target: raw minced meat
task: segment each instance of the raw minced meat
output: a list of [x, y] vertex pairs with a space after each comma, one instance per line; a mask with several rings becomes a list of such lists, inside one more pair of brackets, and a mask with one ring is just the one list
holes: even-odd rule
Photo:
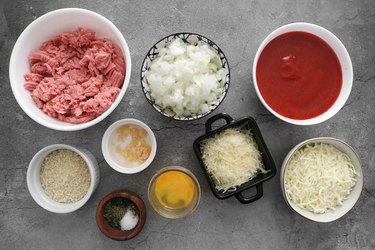
[[125, 76], [125, 61], [120, 47], [107, 39], [95, 39], [95, 32], [89, 29], [79, 28], [72, 32], [65, 32], [43, 43], [40, 49], [32, 52], [29, 56], [29, 62], [31, 73], [27, 73], [24, 77], [25, 81], [24, 87], [31, 92], [31, 96], [37, 106], [50, 116], [66, 122], [78, 124], [87, 122], [99, 116], [109, 108], [118, 95], [122, 86]]

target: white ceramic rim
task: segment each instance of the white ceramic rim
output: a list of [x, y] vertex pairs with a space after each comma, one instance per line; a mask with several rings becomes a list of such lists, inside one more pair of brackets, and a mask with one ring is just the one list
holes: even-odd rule
[[[108, 127], [103, 136], [102, 141], [102, 151], [104, 158], [109, 165], [115, 170], [121, 173], [128, 174], [132, 174], [140, 172], [147, 168], [152, 162], [156, 154], [157, 149], [157, 145], [155, 136], [153, 132], [148, 125], [136, 119], [124, 119], [117, 121]], [[135, 167], [128, 167], [122, 166], [112, 159], [109, 152], [108, 146], [110, 135], [119, 127], [126, 124], [136, 125], [141, 127], [146, 130], [150, 137], [151, 143], [151, 153], [147, 160], [139, 166]]]
[[[77, 210], [87, 203], [91, 196], [95, 190], [98, 176], [96, 175], [96, 171], [95, 167], [87, 155], [79, 149], [73, 146], [68, 145], [64, 144], [53, 144], [43, 148], [35, 154], [29, 164], [27, 172], [27, 183], [28, 189], [32, 197], [37, 204], [43, 208], [51, 212], [56, 213], [69, 213]], [[80, 200], [74, 203], [65, 204], [57, 202], [50, 198], [45, 192], [43, 189], [44, 188], [38, 189], [32, 184], [37, 181], [33, 179], [33, 171], [40, 170], [40, 166], [37, 166], [36, 163], [41, 155], [48, 152], [48, 154], [59, 149], [65, 149], [73, 151], [80, 155], [83, 158], [87, 165], [90, 173], [90, 185], [88, 190], [85, 196]], [[57, 208], [52, 207], [42, 199], [40, 199], [38, 192], [46, 199]]]
[[[86, 9], [78, 8], [64, 8], [49, 12], [39, 17], [27, 26], [18, 38], [13, 48], [10, 59], [9, 66], [9, 78], [13, 94], [17, 102], [25, 113], [36, 122], [51, 129], [62, 131], [74, 131], [84, 129], [94, 125], [106, 118], [119, 104], [123, 97], [129, 84], [131, 73], [131, 57], [129, 48], [124, 37], [117, 27], [113, 23], [103, 16], [95, 12]], [[27, 105], [22, 102], [22, 98], [17, 93], [16, 86], [12, 82], [17, 82], [12, 76], [16, 74], [17, 64], [15, 56], [15, 53], [25, 40], [28, 35], [30, 29], [36, 27], [46, 18], [50, 18], [57, 14], [63, 14], [68, 12], [86, 13], [99, 19], [111, 27], [113, 31], [121, 42], [121, 46], [122, 52], [125, 56], [126, 72], [125, 78], [120, 92], [116, 99], [108, 109], [102, 114], [96, 118], [88, 122], [80, 124], [76, 124], [68, 126], [55, 124], [51, 124], [42, 120], [38, 119], [38, 117], [28, 110]]]
[[[363, 187], [364, 180], [363, 169], [361, 160], [359, 156], [354, 149], [347, 143], [339, 139], [331, 137], [318, 137], [316, 138], [312, 138], [301, 142], [291, 149], [283, 161], [280, 173], [280, 184], [282, 192], [284, 199], [287, 204], [289, 208], [301, 216], [309, 220], [316, 222], [323, 223], [327, 223], [332, 222], [344, 216], [354, 207], [358, 200], [361, 194]], [[322, 220], [318, 219], [320, 214], [314, 214], [306, 210], [307, 213], [311, 213], [313, 216], [306, 216], [302, 214], [297, 211], [292, 207], [291, 203], [294, 203], [288, 197], [285, 192], [284, 180], [285, 172], [291, 158], [295, 153], [297, 151], [302, 147], [308, 144], [313, 143], [318, 143], [323, 141], [327, 143], [326, 141], [333, 141], [337, 142], [341, 144], [353, 153], [359, 163], [360, 175], [357, 180], [356, 185], [359, 185], [360, 190], [361, 190], [357, 197], [352, 198], [353, 205], [344, 213], [342, 215], [333, 217], [327, 220]]]
[[[353, 69], [351, 60], [348, 52], [343, 44], [333, 33], [326, 29], [320, 26], [314, 24], [302, 22], [296, 22], [281, 26], [269, 34], [263, 41], [259, 47], [256, 53], [253, 63], [253, 84], [257, 95], [263, 105], [274, 115], [280, 119], [286, 122], [297, 125], [313, 125], [321, 123], [333, 117], [336, 113], [340, 111], [345, 104], [350, 94], [352, 88], [353, 78]], [[307, 31], [300, 27], [304, 27], [313, 28], [319, 30], [325, 33], [331, 37], [340, 47], [340, 49], [343, 53], [344, 60], [348, 63], [349, 75], [347, 81], [350, 85], [348, 91], [342, 96], [342, 100], [340, 104], [337, 104], [339, 100], [339, 96], [333, 105], [331, 106], [329, 110], [334, 110], [334, 112], [330, 114], [327, 114], [327, 111], [320, 115], [309, 119], [302, 120], [298, 120], [285, 117], [279, 114], [275, 111], [266, 103], [261, 94], [258, 87], [256, 77], [256, 68], [259, 57], [261, 53], [267, 44], [273, 39], [283, 33], [290, 32], [292, 28], [297, 28], [293, 31], [302, 31], [310, 33], [312, 32]], [[325, 39], [319, 36], [322, 39], [327, 42], [335, 52], [338, 57], [337, 49], [331, 46], [329, 42]], [[343, 85], [340, 92], [340, 96], [343, 89]], [[342, 81], [344, 82], [344, 76]], [[278, 35], [274, 34], [281, 33]], [[285, 32], [281, 32], [285, 30]]]

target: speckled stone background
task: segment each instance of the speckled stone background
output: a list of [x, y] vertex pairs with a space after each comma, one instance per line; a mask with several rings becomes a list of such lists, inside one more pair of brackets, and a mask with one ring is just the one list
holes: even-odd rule
[[[375, 249], [375, 131], [375, 1], [310, 0], [306, 1], [291, 0], [235, 1], [194, 0], [186, 1], [135, 1], [125, 0], [111, 1], [67, 0], [61, 1], [1, 0], [0, 5], [0, 183], [0, 249], [281, 249]], [[192, 147], [193, 140], [203, 133], [205, 118], [192, 122], [180, 122], [168, 120], [159, 114], [148, 104], [141, 91], [139, 76], [142, 61], [147, 51], [156, 41], [169, 34], [181, 31], [188, 31], [200, 33], [210, 38], [220, 46], [229, 60], [232, 75], [230, 88], [226, 99], [214, 113], [225, 112], [236, 118], [252, 115], [258, 123], [279, 170], [284, 157], [293, 146], [305, 139], [320, 136], [330, 136], [342, 139], [357, 149], [363, 162], [365, 183], [363, 191], [357, 204], [347, 215], [333, 223], [319, 224], [306, 220], [290, 210], [284, 202], [279, 183], [279, 174], [264, 185], [264, 198], [252, 204], [242, 205], [235, 199], [217, 200], [212, 194], [195, 157]], [[133, 67], [130, 85], [123, 100], [114, 112], [102, 122], [91, 128], [76, 132], [59, 132], [42, 127], [30, 119], [18, 106], [11, 92], [8, 75], [8, 63], [12, 48], [18, 36], [29, 23], [44, 13], [63, 7], [82, 7], [98, 12], [113, 22], [122, 32], [130, 48]], [[252, 83], [252, 64], [255, 53], [262, 40], [272, 31], [281, 25], [298, 21], [311, 22], [325, 27], [338, 36], [347, 48], [352, 60], [354, 69], [354, 83], [348, 102], [338, 114], [328, 121], [316, 126], [301, 127], [288, 124], [277, 119], [262, 106], [255, 93]], [[97, 190], [86, 205], [75, 213], [60, 215], [51, 213], [39, 207], [30, 196], [26, 184], [27, 166], [34, 154], [43, 147], [55, 143], [61, 143], [81, 145], [91, 151], [99, 161], [102, 177]], [[110, 124], [122, 118], [134, 118], [142, 120], [154, 130], [158, 143], [158, 152], [152, 165], [143, 172], [133, 175], [123, 175], [112, 170], [103, 159], [100, 144], [103, 133]], [[199, 208], [188, 218], [180, 220], [170, 220], [162, 218], [153, 211], [147, 200], [147, 185], [152, 175], [159, 169], [168, 165], [181, 165], [191, 170], [199, 179], [202, 189], [202, 198]], [[148, 217], [143, 231], [135, 239], [125, 242], [116, 242], [107, 238], [98, 230], [95, 220], [95, 210], [99, 200], [108, 192], [123, 188], [134, 190], [145, 200], [148, 210]]]

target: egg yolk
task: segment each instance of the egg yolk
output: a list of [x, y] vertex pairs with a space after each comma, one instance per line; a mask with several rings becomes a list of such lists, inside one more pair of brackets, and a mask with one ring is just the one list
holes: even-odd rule
[[155, 186], [155, 193], [156, 197], [161, 204], [166, 207], [172, 209], [179, 209], [188, 207], [192, 203], [196, 190], [195, 184], [190, 176], [182, 172], [172, 170], [174, 171], [168, 171], [162, 174], [156, 179]]

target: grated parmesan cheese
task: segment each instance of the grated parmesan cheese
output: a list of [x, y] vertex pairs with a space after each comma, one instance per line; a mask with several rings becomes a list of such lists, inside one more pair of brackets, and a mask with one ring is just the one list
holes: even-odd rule
[[286, 194], [289, 198], [301, 208], [312, 212], [318, 214], [324, 213], [330, 210], [335, 210], [336, 207], [342, 205], [343, 201], [347, 199], [356, 182], [356, 177], [358, 174], [355, 170], [350, 158], [347, 155], [331, 145], [323, 143], [316, 143], [307, 145], [297, 151], [292, 157], [286, 169], [285, 173], [284, 182]]
[[259, 173], [267, 173], [263, 166], [261, 154], [255, 141], [250, 131], [245, 131], [231, 128], [225, 130], [219, 134], [202, 142], [201, 148], [203, 160], [209, 173], [213, 178], [215, 182], [217, 190], [222, 190], [223, 192], [236, 190], [236, 187], [254, 178]]
[[88, 191], [90, 185], [91, 179], [88, 167], [86, 163], [82, 157], [73, 151], [64, 149], [60, 149], [52, 152], [43, 160], [40, 172], [40, 179], [42, 187], [48, 196], [56, 202], [65, 203], [73, 203], [78, 201], [83, 198]]

